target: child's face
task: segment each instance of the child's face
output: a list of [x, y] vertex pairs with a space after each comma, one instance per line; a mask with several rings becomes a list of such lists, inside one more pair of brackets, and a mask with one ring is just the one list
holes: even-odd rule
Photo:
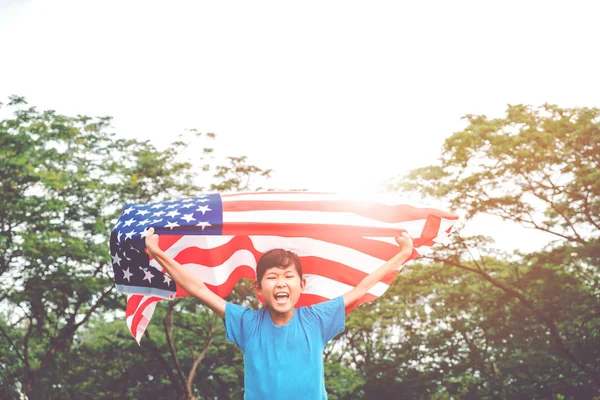
[[266, 307], [271, 310], [280, 313], [286, 313], [293, 309], [306, 285], [305, 279], [301, 279], [293, 264], [285, 268], [272, 267], [266, 270], [261, 280], [259, 290], [265, 302]]

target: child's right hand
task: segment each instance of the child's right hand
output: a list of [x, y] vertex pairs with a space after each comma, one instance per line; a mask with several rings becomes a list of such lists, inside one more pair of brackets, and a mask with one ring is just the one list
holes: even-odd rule
[[153, 227], [149, 228], [146, 234], [145, 240], [146, 248], [147, 248], [149, 253], [153, 254], [160, 249], [158, 245], [159, 237], [159, 235], [155, 233], [155, 231]]

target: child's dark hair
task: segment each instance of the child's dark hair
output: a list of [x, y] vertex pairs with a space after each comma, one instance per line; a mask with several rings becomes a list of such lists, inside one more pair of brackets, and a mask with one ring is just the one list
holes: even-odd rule
[[294, 252], [282, 249], [273, 249], [264, 253], [260, 258], [257, 264], [256, 270], [258, 287], [267, 269], [275, 267], [286, 268], [293, 264], [301, 280], [302, 278], [302, 269], [300, 259]]

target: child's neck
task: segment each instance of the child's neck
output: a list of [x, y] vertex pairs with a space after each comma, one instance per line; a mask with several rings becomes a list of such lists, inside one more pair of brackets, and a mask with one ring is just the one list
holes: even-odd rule
[[276, 326], [282, 326], [288, 324], [294, 316], [295, 308], [293, 308], [289, 311], [284, 313], [280, 313], [276, 311], [269, 309], [268, 311], [273, 322]]

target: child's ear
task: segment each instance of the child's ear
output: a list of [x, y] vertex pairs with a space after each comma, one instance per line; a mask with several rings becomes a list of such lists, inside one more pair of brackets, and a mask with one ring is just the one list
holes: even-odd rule
[[261, 289], [259, 286], [259, 283], [255, 281], [253, 284], [253, 287], [256, 295], [259, 301], [263, 304], [264, 304], [264, 300], [262, 296]]
[[260, 283], [257, 281], [256, 280], [253, 284], [253, 288], [257, 297], [261, 298], [261, 296], [262, 296]]
[[303, 277], [301, 280], [301, 290], [304, 291], [307, 281], [306, 283], [306, 278]]

